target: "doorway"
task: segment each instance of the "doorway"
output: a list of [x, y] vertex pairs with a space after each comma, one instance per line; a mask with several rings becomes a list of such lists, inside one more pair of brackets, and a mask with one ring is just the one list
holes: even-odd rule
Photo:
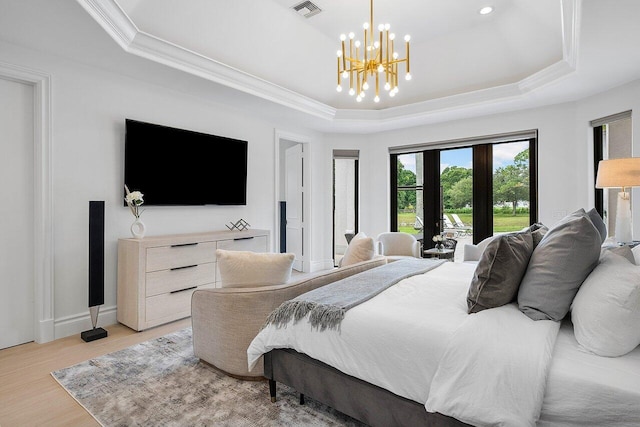
[[343, 255], [351, 239], [358, 231], [358, 182], [359, 160], [359, 150], [333, 150], [333, 255], [334, 265], [338, 266]]
[[295, 255], [293, 267], [296, 271], [303, 271], [304, 251], [304, 175], [303, 177], [304, 165], [303, 148], [302, 144], [297, 144], [285, 150], [285, 198], [284, 202], [285, 210], [285, 233], [286, 251]]
[[300, 272], [310, 272], [308, 227], [310, 207], [310, 201], [309, 192], [305, 190], [309, 182], [309, 169], [305, 166], [309, 161], [308, 139], [303, 136], [276, 131], [275, 140], [275, 165], [276, 213], [274, 220], [274, 235], [277, 252], [293, 253], [295, 257], [293, 269]]
[[34, 292], [35, 288], [34, 259], [34, 199], [34, 85], [0, 78], [0, 97], [4, 102], [0, 103], [0, 138], [3, 142], [3, 154], [0, 158], [0, 182], [12, 184], [0, 186], [0, 198], [5, 201], [0, 207], [3, 220], [0, 226], [0, 312], [0, 349], [34, 341], [35, 319], [35, 303]]

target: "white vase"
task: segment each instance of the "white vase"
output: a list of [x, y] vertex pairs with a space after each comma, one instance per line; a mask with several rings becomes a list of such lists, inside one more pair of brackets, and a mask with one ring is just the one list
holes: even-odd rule
[[145, 224], [138, 218], [136, 218], [136, 219], [132, 224], [130, 229], [132, 234], [134, 238], [138, 239], [142, 239], [144, 237], [146, 229]]

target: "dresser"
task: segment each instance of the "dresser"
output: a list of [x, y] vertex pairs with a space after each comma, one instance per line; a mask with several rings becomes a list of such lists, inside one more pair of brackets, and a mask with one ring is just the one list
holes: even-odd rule
[[199, 233], [151, 236], [140, 239], [127, 238], [118, 240], [117, 317], [118, 322], [138, 331], [190, 316], [191, 312], [191, 296], [194, 290], [199, 288], [220, 286], [220, 276], [216, 261], [216, 249], [268, 252], [270, 247], [270, 232], [266, 230], [250, 230], [240, 231], [219, 231]]

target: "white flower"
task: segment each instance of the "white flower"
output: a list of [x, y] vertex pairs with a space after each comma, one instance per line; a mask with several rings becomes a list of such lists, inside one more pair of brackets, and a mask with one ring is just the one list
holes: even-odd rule
[[442, 242], [444, 240], [442, 235], [434, 235], [432, 239], [435, 242]]
[[125, 199], [128, 204], [134, 204], [139, 205], [143, 203], [143, 194], [139, 191], [134, 191], [127, 194]]
[[143, 195], [140, 191], [136, 191], [130, 192], [127, 186], [125, 185], [126, 194], [125, 199], [126, 202], [135, 218], [138, 219], [142, 212], [138, 209], [144, 202]]

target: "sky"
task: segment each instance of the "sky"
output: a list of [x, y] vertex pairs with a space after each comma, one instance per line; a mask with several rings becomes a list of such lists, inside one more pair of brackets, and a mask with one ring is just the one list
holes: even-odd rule
[[[497, 144], [493, 145], [493, 166], [494, 170], [498, 168], [513, 164], [513, 160], [516, 155], [528, 147], [528, 141], [520, 141], [518, 142]], [[472, 164], [472, 148], [461, 148], [441, 151], [441, 173], [447, 166], [458, 166], [466, 168], [471, 168]], [[403, 155], [399, 156], [400, 161], [402, 162], [406, 169], [413, 171], [415, 174], [415, 155]]]

